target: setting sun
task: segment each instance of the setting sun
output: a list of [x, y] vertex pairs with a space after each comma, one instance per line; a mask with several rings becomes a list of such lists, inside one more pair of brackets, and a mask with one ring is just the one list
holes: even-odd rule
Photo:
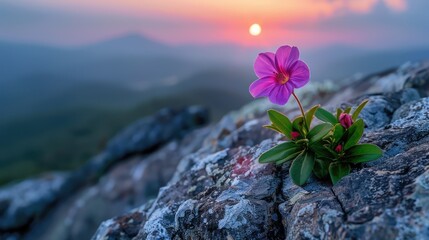
[[260, 25], [256, 23], [254, 24], [252, 24], [249, 29], [249, 33], [253, 36], [257, 36], [261, 34], [262, 29]]

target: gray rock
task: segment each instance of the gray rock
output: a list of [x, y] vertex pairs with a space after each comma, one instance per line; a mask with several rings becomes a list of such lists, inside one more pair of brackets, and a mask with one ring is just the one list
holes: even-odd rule
[[[416, 186], [417, 180], [424, 177], [425, 171], [429, 166], [429, 159], [427, 155], [429, 148], [428, 142], [410, 149], [391, 158], [384, 159], [377, 165], [367, 169], [363, 169], [348, 176], [333, 188], [334, 191], [338, 197], [338, 201], [342, 204], [346, 215], [346, 224], [342, 225], [338, 233], [339, 237], [351, 238], [374, 239], [386, 238], [393, 239], [421, 239], [428, 238], [429, 217], [428, 219], [429, 208], [418, 206], [417, 202], [420, 198], [427, 199], [428, 195], [423, 194], [416, 198]], [[355, 189], [354, 193], [350, 192], [350, 188]]]
[[[212, 131], [198, 150], [182, 158], [172, 180], [161, 189], [150, 208], [144, 211], [135, 210], [125, 214], [120, 218], [126, 218], [141, 211], [146, 217], [141, 221], [139, 233], [127, 236], [134, 240], [143, 239], [429, 239], [429, 227], [429, 136], [428, 99], [420, 99], [420, 94], [414, 88], [400, 89], [409, 75], [421, 68], [421, 64], [410, 64], [386, 72], [379, 76], [373, 75], [345, 89], [353, 88], [360, 96], [350, 101], [341, 91], [338, 98], [348, 102], [344, 105], [354, 106], [367, 97], [371, 101], [361, 115], [367, 126], [363, 141], [375, 144], [383, 149], [385, 155], [377, 161], [355, 165], [351, 174], [345, 177], [334, 186], [329, 182], [311, 178], [302, 188], [293, 184], [288, 174], [289, 164], [277, 166], [271, 164], [261, 165], [256, 161], [259, 155], [282, 140], [279, 136], [260, 127], [267, 122], [267, 118], [259, 113], [260, 108], [251, 107], [259, 112], [240, 118], [238, 114], [227, 116], [218, 124], [212, 127]], [[364, 86], [376, 84], [373, 89], [383, 89], [383, 92], [366, 94]], [[99, 228], [105, 232], [118, 231], [103, 225]], [[94, 240], [110, 238], [109, 233], [102, 236], [94, 235]], [[395, 86], [390, 93], [384, 87], [389, 82]], [[114, 218], [106, 223], [121, 228]], [[377, 85], [377, 80], [382, 78], [381, 83]]]
[[42, 215], [46, 209], [56, 202], [61, 195], [67, 190], [63, 188], [69, 175], [60, 173], [51, 173], [37, 179], [31, 179], [15, 184], [10, 185], [0, 189], [0, 232], [11, 229], [19, 229], [25, 226]]
[[408, 85], [404, 87], [406, 80], [414, 77], [417, 72], [422, 71], [426, 71], [429, 67], [429, 62], [422, 62], [410, 63], [408, 62], [397, 68], [388, 69], [378, 73], [372, 74], [356, 80], [353, 82], [346, 82], [334, 96], [330, 97], [324, 105], [337, 105], [342, 102], [346, 102], [352, 99], [356, 99], [365, 94], [366, 95], [397, 92], [403, 89], [412, 88], [421, 89], [420, 85]]
[[[260, 164], [256, 161], [261, 153], [284, 140], [280, 135], [261, 127], [269, 122], [264, 112], [273, 106], [264, 101], [256, 101], [226, 116], [218, 123], [196, 131], [190, 131], [206, 121], [205, 109], [193, 108], [178, 112], [166, 110], [153, 117], [138, 122], [113, 139], [106, 150], [98, 155], [80, 170], [65, 176], [61, 184], [38, 179], [26, 187], [16, 185], [0, 190], [0, 238], [20, 239], [88, 239], [92, 234], [94, 239], [247, 239], [429, 239], [429, 233], [429, 123], [429, 101], [419, 87], [426, 84], [424, 75], [429, 67], [427, 63], [415, 63], [368, 76], [346, 86], [340, 86], [336, 95], [326, 89], [316, 87], [307, 92], [301, 92], [305, 103], [311, 105], [319, 101], [332, 107], [341, 105], [354, 107], [364, 99], [371, 100], [361, 115], [367, 126], [362, 140], [377, 145], [383, 149], [385, 155], [377, 161], [353, 166], [352, 173], [333, 186], [327, 181], [310, 178], [306, 185], [300, 187], [293, 184], [288, 173], [289, 163], [278, 166], [271, 164]], [[292, 101], [287, 108], [288, 116], [293, 117], [300, 114]], [[36, 197], [25, 197], [25, 205], [19, 195]], [[25, 229], [26, 235], [18, 232]]]
[[419, 126], [422, 128], [429, 128], [429, 126], [427, 123], [429, 120], [429, 98], [423, 98], [423, 99], [406, 104], [402, 105], [399, 109], [396, 110], [393, 116], [391, 126], [394, 127], [407, 128], [405, 127]]
[[[146, 203], [149, 199], [155, 197], [159, 188], [166, 184], [173, 174], [180, 159], [201, 147], [203, 137], [208, 134], [207, 130], [200, 131], [198, 136], [187, 134], [208, 122], [208, 113], [206, 109], [194, 106], [178, 111], [165, 109], [154, 115], [143, 119], [126, 129], [111, 141], [107, 149], [96, 156], [78, 170], [65, 174], [53, 174], [39, 178], [28, 180], [0, 189], [0, 240], [9, 236], [14, 236], [14, 232], [26, 233], [27, 237], [31, 239], [86, 239], [92, 236], [95, 230], [102, 220], [115, 216]], [[161, 150], [150, 156], [150, 152], [157, 148]], [[171, 143], [160, 149], [167, 141]], [[117, 162], [124, 162], [116, 167]]]
[[421, 67], [410, 73], [404, 84], [404, 88], [414, 88], [418, 90], [420, 94], [420, 95], [425, 97], [429, 96], [429, 70], [428, 68], [429, 64], [427, 61], [426, 63], [422, 63], [423, 67]]
[[109, 142], [106, 151], [110, 154], [112, 158], [119, 159], [132, 154], [147, 152], [159, 146], [176, 138], [182, 137], [191, 130], [205, 124], [209, 121], [207, 109], [202, 107], [194, 106], [185, 109], [181, 111], [175, 111], [171, 109], [164, 109], [149, 117], [142, 119], [126, 128]]
[[[174, 141], [161, 148], [155, 153], [142, 156], [136, 156], [125, 159], [122, 163], [117, 165], [112, 168], [95, 184], [78, 192], [67, 201], [62, 203], [52, 211], [49, 217], [44, 221], [43, 226], [30, 232], [28, 235], [33, 237], [38, 236], [38, 239], [51, 240], [60, 239], [63, 235], [70, 239], [87, 239], [91, 237], [98, 226], [103, 220], [119, 215], [126, 211], [136, 208], [157, 196], [159, 188], [166, 185], [171, 178], [179, 161], [185, 156], [199, 149], [202, 145], [203, 137], [208, 135], [208, 131], [205, 128], [194, 132], [179, 141]], [[120, 218], [114, 221], [120, 226], [124, 225], [126, 221], [131, 221], [135, 224], [145, 218], [141, 218], [142, 210], [124, 218]], [[138, 232], [133, 231], [136, 227], [127, 224], [128, 228], [118, 232], [112, 232], [109, 236], [113, 239], [119, 235], [126, 237]], [[58, 219], [66, 219], [66, 221], [58, 221]], [[105, 225], [110, 226], [108, 221]]]
[[129, 126], [112, 139], [108, 144], [105, 150], [96, 156], [78, 170], [73, 173], [72, 177], [74, 183], [78, 186], [85, 184], [91, 181], [95, 181], [111, 167], [127, 157], [135, 155], [151, 153], [163, 145], [176, 139], [182, 138], [188, 133], [195, 129], [203, 126], [207, 124], [209, 120], [208, 109], [198, 106], [191, 106], [181, 110], [163, 109], [151, 116], [146, 117]]
[[367, 129], [375, 130], [376, 129], [382, 128], [391, 122], [394, 112], [401, 106], [406, 103], [420, 99], [420, 96], [416, 90], [412, 88], [407, 88], [409, 89], [404, 89], [397, 92], [389, 92], [381, 94], [377, 94], [365, 95], [360, 97], [353, 100], [349, 103], [342, 104], [343, 109], [350, 106], [355, 106], [362, 102], [363, 100], [368, 99], [369, 101], [365, 108], [362, 111], [359, 116], [364, 120]]
[[95, 235], [95, 238], [109, 240], [115, 240], [119, 239], [124, 240], [132, 239], [133, 236], [137, 235], [140, 229], [141, 223], [146, 220], [144, 212], [135, 211], [133, 214], [122, 217], [120, 217], [107, 221], [103, 222], [98, 230]]

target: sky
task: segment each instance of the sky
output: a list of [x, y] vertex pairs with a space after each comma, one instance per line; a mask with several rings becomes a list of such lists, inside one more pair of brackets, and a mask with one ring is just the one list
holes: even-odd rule
[[[215, 1], [201, 0], [119, 0], [1, 0], [0, 5], [0, 39], [4, 40], [64, 46], [83, 45], [127, 34], [138, 33], [161, 42], [174, 45], [185, 44], [208, 44], [231, 43], [247, 46], [273, 46], [285, 43], [308, 47], [319, 47], [340, 44], [364, 48], [415, 48], [429, 45], [429, 16], [428, 12], [429, 0], [276, 0], [219, 0]], [[261, 35], [254, 37], [247, 32], [252, 23], [259, 23], [262, 27]]]

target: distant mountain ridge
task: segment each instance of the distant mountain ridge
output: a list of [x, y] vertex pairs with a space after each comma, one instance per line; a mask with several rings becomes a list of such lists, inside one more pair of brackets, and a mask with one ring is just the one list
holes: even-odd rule
[[[87, 87], [89, 85], [95, 90], [97, 85], [108, 85], [123, 90], [139, 91], [135, 86], [143, 86], [144, 90], [161, 87], [166, 83], [178, 82], [188, 79], [197, 74], [213, 70], [220, 71], [227, 66], [248, 72], [251, 79], [240, 79], [248, 84], [254, 79], [252, 68], [253, 62], [257, 55], [257, 49], [232, 44], [202, 45], [189, 45], [171, 46], [138, 34], [128, 34], [96, 43], [70, 48], [49, 47], [26, 43], [13, 43], [0, 40], [0, 98], [0, 109], [5, 117], [27, 111], [25, 105], [33, 105], [43, 101], [57, 102], [54, 98], [60, 92]], [[313, 81], [318, 81], [326, 79], [336, 80], [344, 78], [358, 72], [364, 74], [380, 69], [394, 67], [407, 61], [418, 61], [429, 57], [429, 49], [391, 50], [378, 51], [358, 48], [339, 44], [335, 44], [327, 47], [307, 50], [301, 48], [301, 58], [309, 64]], [[247, 88], [237, 90], [247, 94]], [[30, 94], [37, 91], [42, 94]], [[96, 101], [103, 102], [103, 98]]]
[[79, 50], [84, 51], [97, 51], [101, 53], [108, 54], [113, 54], [126, 55], [130, 54], [133, 55], [137, 54], [158, 55], [162, 55], [167, 54], [171, 51], [171, 47], [151, 39], [138, 34], [129, 34], [105, 40], [91, 44], [78, 47]]

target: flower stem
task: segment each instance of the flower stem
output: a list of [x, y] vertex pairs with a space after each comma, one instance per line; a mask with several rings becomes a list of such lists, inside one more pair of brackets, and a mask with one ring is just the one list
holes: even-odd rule
[[297, 102], [300, 109], [303, 117], [304, 123], [307, 127], [308, 128], [310, 127], [306, 125], [308, 124], [307, 123], [305, 118], [305, 114], [301, 103], [297, 96], [296, 96], [294, 92], [292, 92], [292, 94]]

